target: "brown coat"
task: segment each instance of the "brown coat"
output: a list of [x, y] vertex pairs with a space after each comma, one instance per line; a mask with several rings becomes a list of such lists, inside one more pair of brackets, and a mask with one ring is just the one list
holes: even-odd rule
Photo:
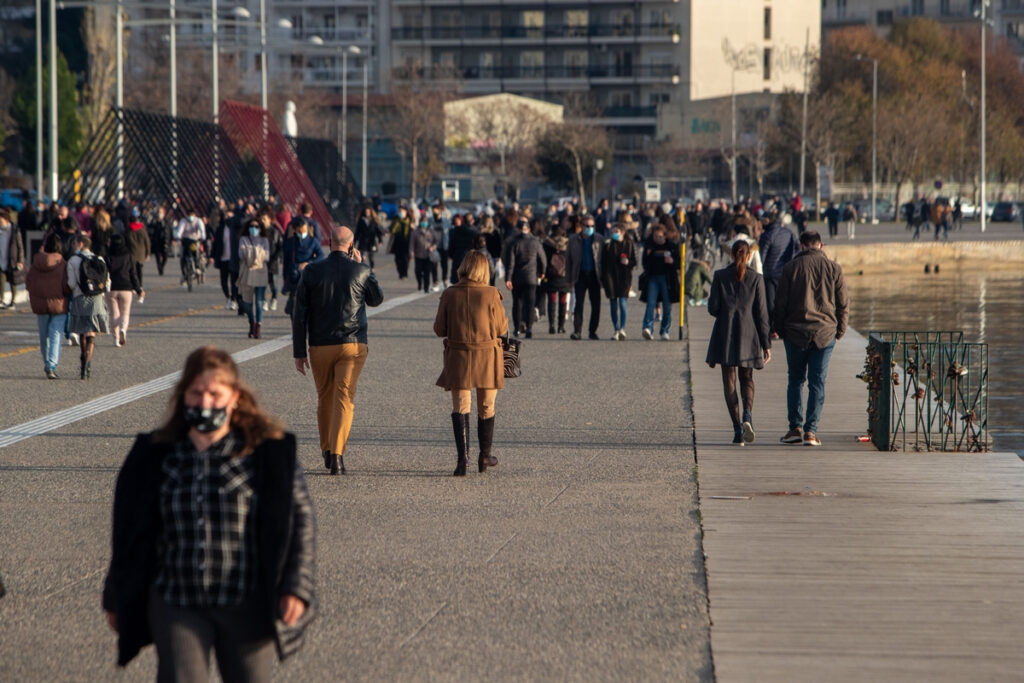
[[68, 283], [66, 263], [61, 254], [39, 252], [34, 255], [32, 265], [27, 275], [26, 284], [29, 295], [32, 312], [38, 315], [58, 315], [68, 312], [68, 298], [71, 293]]
[[442, 293], [434, 325], [435, 335], [444, 338], [444, 367], [436, 384], [446, 389], [503, 389], [503, 353], [499, 337], [508, 334], [508, 323], [500, 293], [495, 287], [463, 279]]

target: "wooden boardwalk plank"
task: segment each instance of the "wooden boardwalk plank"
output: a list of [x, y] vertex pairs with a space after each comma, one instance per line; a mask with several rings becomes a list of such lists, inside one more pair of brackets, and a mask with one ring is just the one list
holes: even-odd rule
[[780, 343], [768, 368], [755, 374], [757, 393], [754, 415], [759, 439], [743, 448], [731, 445], [731, 429], [722, 398], [720, 371], [703, 363], [712, 321], [703, 310], [690, 308], [689, 327], [699, 481], [716, 676], [719, 681], [967, 681], [1024, 680], [1024, 464], [1015, 454], [880, 453], [855, 438], [866, 430], [866, 388], [854, 377], [863, 367], [865, 341], [853, 332], [838, 344], [831, 361], [820, 449], [779, 445], [776, 440], [785, 432], [785, 352]]

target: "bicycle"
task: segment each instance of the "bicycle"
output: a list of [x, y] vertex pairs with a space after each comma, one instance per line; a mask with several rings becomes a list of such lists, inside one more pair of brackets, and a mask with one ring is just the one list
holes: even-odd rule
[[183, 240], [182, 251], [182, 275], [187, 287], [188, 292], [192, 292], [194, 284], [202, 284], [204, 281], [204, 271], [202, 261], [202, 247], [197, 241], [191, 240]]

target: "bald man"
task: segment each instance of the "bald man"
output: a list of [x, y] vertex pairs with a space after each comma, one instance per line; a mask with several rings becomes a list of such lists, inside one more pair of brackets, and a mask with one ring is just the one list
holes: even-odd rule
[[367, 357], [367, 326], [366, 305], [377, 306], [383, 301], [383, 292], [370, 268], [362, 263], [361, 253], [354, 246], [354, 233], [346, 226], [335, 226], [330, 229], [331, 250], [327, 258], [310, 264], [303, 270], [296, 289], [292, 319], [293, 331], [293, 353], [296, 370], [303, 375], [311, 368], [318, 395], [317, 419], [324, 466], [334, 475], [345, 474], [344, 456], [353, 419], [354, 401], [358, 379]]

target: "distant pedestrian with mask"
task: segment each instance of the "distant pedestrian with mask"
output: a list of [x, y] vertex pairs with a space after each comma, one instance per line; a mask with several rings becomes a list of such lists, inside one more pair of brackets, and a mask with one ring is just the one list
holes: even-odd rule
[[291, 315], [293, 311], [294, 301], [294, 294], [302, 273], [307, 266], [322, 259], [323, 255], [322, 249], [319, 243], [312, 234], [312, 226], [302, 218], [293, 219], [293, 232], [285, 238], [283, 249], [283, 264], [284, 286], [282, 292], [290, 294], [285, 309], [286, 314]]
[[513, 335], [518, 336], [522, 333], [527, 339], [532, 338], [532, 329], [537, 288], [540, 281], [540, 276], [545, 272], [547, 263], [541, 242], [532, 234], [528, 219], [520, 218], [517, 226], [519, 234], [513, 237], [506, 248], [504, 258], [504, 268], [506, 272], [506, 286], [513, 296], [512, 308], [514, 328]]
[[632, 281], [632, 273], [637, 264], [637, 254], [635, 242], [627, 233], [628, 224], [617, 223], [611, 229], [610, 235], [602, 249], [602, 283], [610, 304], [612, 322], [614, 329], [612, 340], [626, 340], [625, 331], [628, 299]]
[[[270, 243], [266, 235], [267, 230], [258, 218], [249, 218], [244, 227], [244, 233], [239, 242], [239, 264], [238, 287], [240, 304], [249, 321], [249, 338], [261, 339], [265, 296], [269, 280]], [[276, 230], [276, 226], [269, 229]]]
[[567, 251], [567, 278], [573, 286], [575, 303], [573, 317], [573, 333], [569, 336], [573, 341], [582, 339], [584, 297], [589, 297], [590, 308], [589, 325], [589, 339], [597, 341], [601, 304], [602, 251], [603, 238], [595, 233], [595, 219], [591, 216], [586, 216], [582, 232], [570, 235]]

